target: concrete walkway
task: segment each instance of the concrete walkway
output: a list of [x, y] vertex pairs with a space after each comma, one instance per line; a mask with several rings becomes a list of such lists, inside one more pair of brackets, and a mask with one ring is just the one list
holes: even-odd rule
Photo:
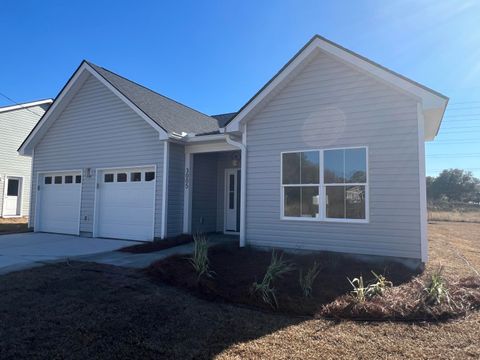
[[131, 241], [91, 238], [68, 235], [41, 233], [19, 233], [19, 234], [0, 235], [0, 274], [16, 271], [43, 265], [50, 262], [61, 261], [68, 259], [73, 259], [80, 256], [91, 255], [108, 252], [124, 247], [129, 246], [135, 243]]

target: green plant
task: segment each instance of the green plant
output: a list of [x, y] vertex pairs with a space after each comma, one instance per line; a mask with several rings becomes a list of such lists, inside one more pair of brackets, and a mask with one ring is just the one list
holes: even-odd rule
[[211, 277], [213, 273], [209, 268], [208, 250], [209, 246], [208, 244], [207, 237], [203, 234], [196, 234], [192, 237], [194, 238], [194, 243], [193, 256], [189, 260], [198, 275], [199, 280], [203, 275]]
[[384, 275], [378, 275], [373, 271], [371, 271], [375, 278], [376, 278], [376, 282], [368, 285], [366, 292], [366, 294], [367, 298], [371, 298], [378, 295], [382, 296], [387, 287], [392, 287], [393, 283], [390, 281], [388, 281]]
[[425, 299], [427, 304], [432, 305], [438, 305], [444, 302], [450, 303], [450, 298], [446, 283], [442, 273], [443, 271], [443, 267], [441, 267], [431, 275], [428, 283], [424, 287], [424, 291], [426, 295]]
[[363, 303], [366, 299], [366, 294], [367, 290], [364, 285], [363, 277], [361, 275], [359, 278], [355, 278], [351, 281], [348, 277], [347, 279], [353, 287], [353, 291], [351, 293], [354, 298], [357, 302]]
[[291, 271], [294, 269], [293, 265], [289, 263], [283, 259], [283, 254], [277, 255], [274, 249], [272, 252], [271, 261], [261, 282], [259, 283], [255, 281], [252, 285], [252, 292], [259, 295], [264, 302], [268, 304], [274, 308], [278, 308], [278, 302], [276, 296], [276, 291], [272, 283], [277, 279], [281, 277], [286, 273]]
[[305, 274], [303, 273], [303, 269], [300, 269], [299, 274], [299, 281], [304, 297], [310, 297], [312, 293], [313, 284], [318, 276], [320, 272], [320, 265], [315, 261], [312, 266], [313, 267], [309, 268]]

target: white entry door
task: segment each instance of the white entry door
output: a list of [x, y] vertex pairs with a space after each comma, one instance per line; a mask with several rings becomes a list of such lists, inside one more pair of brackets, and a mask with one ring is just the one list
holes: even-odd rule
[[149, 241], [154, 240], [155, 181], [156, 175], [154, 167], [139, 168], [131, 168], [108, 170], [103, 170], [98, 173], [97, 183], [96, 206], [96, 229], [95, 236], [99, 237]]
[[78, 235], [79, 233], [80, 212], [82, 177], [80, 172], [66, 172], [62, 173], [51, 173], [43, 174], [38, 178], [39, 182], [38, 186], [37, 199], [38, 206], [36, 231]]
[[18, 177], [11, 177], [7, 176], [6, 179], [6, 185], [5, 183], [6, 188], [4, 201], [3, 216], [21, 216], [21, 204], [22, 182], [22, 178]]
[[225, 169], [225, 198], [224, 219], [225, 217], [224, 226], [225, 232], [238, 232], [239, 212], [239, 194], [240, 186], [239, 188], [240, 170], [238, 169]]

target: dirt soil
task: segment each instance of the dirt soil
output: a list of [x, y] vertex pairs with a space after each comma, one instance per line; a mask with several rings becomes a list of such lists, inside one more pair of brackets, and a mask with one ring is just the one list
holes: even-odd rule
[[154, 252], [185, 244], [189, 243], [193, 241], [193, 236], [183, 234], [181, 235], [163, 240], [156, 240], [152, 242], [148, 242], [131, 246], [125, 247], [118, 250], [118, 251], [130, 253], [147, 253]]
[[10, 233], [27, 232], [28, 230], [28, 218], [24, 217], [21, 217], [17, 218], [0, 218], [0, 235]]
[[[2, 359], [160, 359], [164, 358], [187, 359], [319, 359], [480, 359], [480, 312], [475, 312], [464, 318], [449, 322], [412, 324], [408, 323], [333, 321], [290, 316], [282, 316], [228, 304], [203, 300], [164, 284], [155, 284], [139, 272], [122, 268], [85, 263], [62, 263], [0, 276], [0, 350]], [[480, 224], [450, 223], [429, 224], [430, 256], [427, 272], [441, 264], [445, 264], [445, 275], [465, 277], [474, 275], [473, 267], [480, 270]]]
[[[372, 270], [378, 274], [384, 274], [397, 285], [407, 282], [417, 273], [398, 263], [385, 262], [372, 264], [361, 261], [354, 258], [332, 253], [322, 253], [314, 255], [303, 255], [279, 252], [286, 262], [294, 266], [293, 270], [274, 282], [275, 292], [278, 304], [278, 308], [266, 303], [259, 297], [251, 293], [252, 285], [255, 281], [261, 281], [271, 260], [271, 252], [248, 248], [240, 248], [235, 244], [216, 246], [209, 249], [210, 268], [213, 274], [209, 277], [205, 276], [199, 279], [191, 264], [184, 255], [174, 256], [158, 261], [145, 270], [155, 280], [159, 280], [189, 290], [197, 295], [210, 300], [218, 300], [253, 306], [267, 310], [296, 315], [313, 315], [321, 311], [322, 306], [349, 292], [353, 289], [347, 279], [362, 276], [367, 281], [374, 278]], [[320, 265], [320, 271], [313, 288], [312, 295], [306, 299], [303, 295], [299, 282], [299, 270], [306, 272], [315, 262]]]

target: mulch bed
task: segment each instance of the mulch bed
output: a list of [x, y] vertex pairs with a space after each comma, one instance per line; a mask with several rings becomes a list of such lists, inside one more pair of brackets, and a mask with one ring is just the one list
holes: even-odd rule
[[427, 304], [424, 281], [426, 274], [420, 278], [416, 278], [405, 284], [387, 289], [382, 296], [376, 296], [363, 302], [359, 302], [349, 294], [340, 297], [324, 307], [318, 315], [326, 317], [372, 321], [372, 320], [383, 321], [389, 320], [394, 321], [433, 321], [446, 320], [463, 316], [472, 311], [480, 308], [480, 277], [474, 277], [464, 278], [447, 284], [449, 295], [449, 301], [444, 301], [440, 304]]
[[[410, 281], [417, 273], [398, 263], [368, 263], [360, 261], [354, 258], [325, 252], [312, 255], [304, 255], [288, 253], [284, 253], [284, 259], [295, 265], [295, 270], [288, 273], [274, 283], [279, 308], [273, 308], [251, 293], [252, 284], [256, 281], [261, 281], [271, 260], [271, 252], [250, 248], [241, 248], [230, 244], [209, 248], [210, 269], [214, 272], [212, 277], [203, 277], [199, 279], [188, 259], [184, 256], [173, 256], [154, 263], [144, 271], [155, 280], [159, 280], [178, 287], [183, 288], [203, 298], [216, 301], [223, 301], [251, 306], [258, 308], [289, 314], [312, 316], [321, 312], [323, 306], [348, 293], [352, 290], [347, 278], [351, 279], [363, 275], [364, 280], [373, 279], [372, 270], [379, 274], [383, 274], [396, 285]], [[311, 297], [305, 298], [302, 293], [299, 283], [299, 269], [307, 270], [315, 261], [321, 265], [320, 273], [315, 282]]]
[[175, 237], [164, 239], [166, 240], [156, 240], [152, 242], [144, 243], [136, 245], [125, 247], [118, 250], [118, 251], [130, 253], [147, 253], [154, 252], [185, 244], [189, 243], [193, 241], [193, 237], [191, 235], [183, 234]]
[[8, 234], [17, 233], [27, 232], [29, 231], [27, 223], [0, 223], [0, 235], [4, 235]]

